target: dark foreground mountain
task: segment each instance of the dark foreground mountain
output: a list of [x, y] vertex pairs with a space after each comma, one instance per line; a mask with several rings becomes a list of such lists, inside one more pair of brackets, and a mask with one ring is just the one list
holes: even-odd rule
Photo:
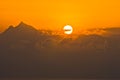
[[80, 35], [76, 38], [75, 39], [71, 38], [64, 38], [59, 35], [46, 34], [45, 32], [36, 30], [35, 28], [22, 22], [17, 26], [15, 27], [11, 26], [4, 32], [0, 35], [0, 77], [38, 77], [51, 78], [49, 77], [56, 78], [120, 78], [120, 33], [119, 35], [120, 28], [107, 28], [103, 30], [106, 31], [106, 35], [95, 35], [97, 34], [89, 35]]

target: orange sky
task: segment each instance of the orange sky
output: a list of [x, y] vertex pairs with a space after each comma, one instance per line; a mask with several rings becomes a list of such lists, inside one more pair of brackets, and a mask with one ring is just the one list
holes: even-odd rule
[[0, 31], [4, 30], [6, 28], [10, 25], [16, 25], [21, 21], [34, 26], [37, 28], [52, 29], [61, 29], [63, 26], [68, 24], [73, 26], [74, 30], [79, 30], [83, 28], [103, 27], [116, 27], [120, 26], [120, 0], [0, 0]]

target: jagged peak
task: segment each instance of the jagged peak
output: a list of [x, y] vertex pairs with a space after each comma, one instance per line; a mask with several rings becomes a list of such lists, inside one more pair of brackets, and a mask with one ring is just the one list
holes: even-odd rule
[[12, 25], [7, 28], [9, 29], [7, 29], [2, 33], [7, 33], [13, 30], [14, 28], [14, 26]]
[[21, 21], [18, 25], [17, 27], [16, 25], [16, 28], [21, 29], [27, 29], [25, 28], [29, 29], [32, 29], [37, 30], [32, 26], [27, 24]]
[[8, 27], [9, 28], [5, 30], [7, 31], [13, 29], [15, 28], [13, 27], [15, 26], [11, 25]]
[[17, 27], [26, 26], [31, 26], [21, 21], [18, 25]]
[[8, 29], [14, 28], [13, 24], [12, 26], [11, 24]]

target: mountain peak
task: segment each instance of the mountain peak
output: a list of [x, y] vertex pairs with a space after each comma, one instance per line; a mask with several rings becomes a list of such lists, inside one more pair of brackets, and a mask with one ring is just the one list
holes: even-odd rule
[[16, 36], [23, 35], [27, 35], [25, 36], [35, 34], [39, 33], [38, 32], [38, 30], [31, 26], [24, 23], [25, 22], [20, 22], [16, 27], [10, 26], [9, 27], [9, 28], [5, 30], [2, 34], [8, 35], [11, 36], [12, 35], [13, 36], [18, 35]]
[[12, 25], [7, 28], [9, 29], [7, 29], [2, 33], [8, 33], [14, 30], [14, 27]]
[[11, 25], [11, 27], [10, 25], [8, 29], [11, 29], [15, 28]]
[[[34, 36], [37, 36], [39, 34], [38, 30], [31, 26], [26, 24], [23, 22], [22, 22], [15, 27], [11, 26], [4, 32], [3, 31], [3, 35], [5, 38], [16, 39], [25, 39], [30, 40], [28, 39], [32, 40]], [[32, 35], [33, 37], [31, 37]]]
[[23, 22], [21, 22], [17, 25], [19, 26], [16, 26], [16, 28], [22, 30], [20, 29], [25, 30], [27, 29], [32, 30], [36, 30], [34, 27]]
[[20, 22], [17, 27], [28, 26], [30, 25], [25, 24], [27, 23], [21, 22]]

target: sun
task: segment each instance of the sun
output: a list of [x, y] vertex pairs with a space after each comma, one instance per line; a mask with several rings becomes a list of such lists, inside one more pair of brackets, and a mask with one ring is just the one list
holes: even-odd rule
[[63, 31], [64, 29], [64, 33], [70, 35], [68, 34], [72, 34], [73, 30], [72, 26], [68, 25], [66, 25], [65, 27], [64, 25]]

